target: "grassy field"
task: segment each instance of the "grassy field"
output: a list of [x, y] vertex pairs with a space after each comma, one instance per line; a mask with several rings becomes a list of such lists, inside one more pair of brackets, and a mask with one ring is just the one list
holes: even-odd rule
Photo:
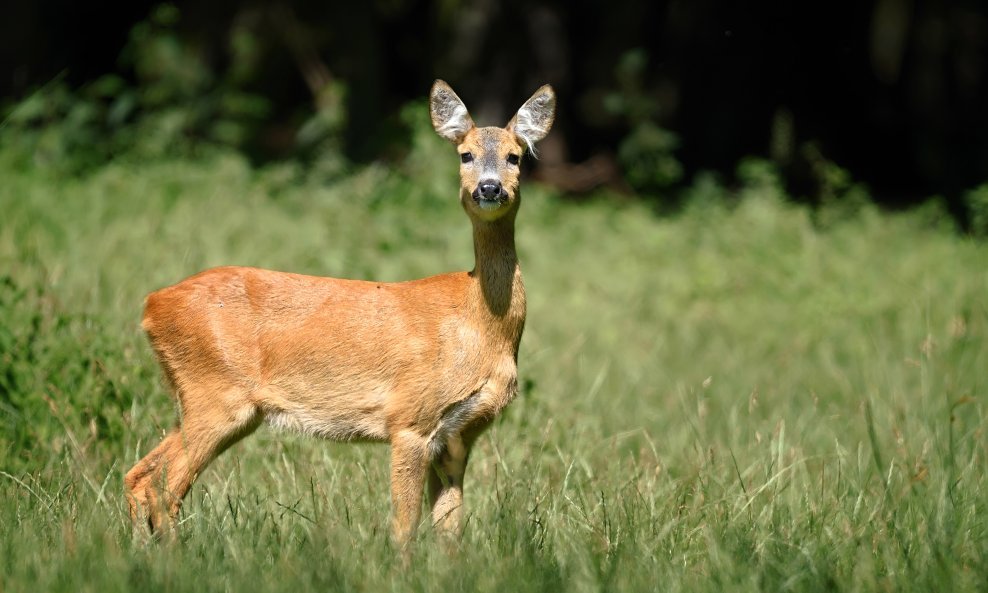
[[529, 315], [520, 355], [523, 393], [479, 443], [467, 475], [468, 524], [459, 551], [447, 554], [424, 525], [411, 567], [403, 569], [388, 541], [387, 448], [380, 446], [331, 444], [263, 429], [212, 464], [187, 500], [178, 542], [147, 543], [131, 534], [121, 476], [173, 423], [175, 412], [138, 326], [144, 294], [209, 266], [235, 263], [323, 275], [399, 281], [472, 265], [469, 225], [456, 202], [455, 157], [437, 141], [438, 159], [421, 148], [398, 174], [373, 166], [335, 183], [315, 183], [289, 165], [254, 171], [233, 154], [153, 163], [117, 162], [84, 177], [57, 176], [0, 161], [0, 591], [784, 591], [988, 591], [988, 398], [988, 245], [963, 238], [928, 213], [816, 212], [787, 204], [770, 174], [751, 177], [735, 200], [716, 187], [676, 216], [657, 217], [644, 205], [602, 200], [568, 203], [533, 184], [525, 185], [517, 237], [529, 296]]

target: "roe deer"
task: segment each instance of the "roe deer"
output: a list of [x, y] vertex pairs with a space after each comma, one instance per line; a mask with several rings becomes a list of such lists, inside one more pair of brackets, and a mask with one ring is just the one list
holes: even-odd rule
[[476, 127], [461, 100], [445, 82], [437, 79], [430, 92], [431, 119], [438, 134], [456, 145], [460, 160], [460, 202], [473, 226], [475, 268], [470, 272], [444, 274], [414, 281], [386, 283], [306, 276], [244, 267], [223, 267], [205, 271], [147, 296], [142, 324], [180, 408], [180, 420], [159, 445], [133, 467], [124, 478], [134, 524], [144, 519], [152, 530], [172, 524], [193, 481], [211, 460], [264, 422], [331, 439], [385, 441], [391, 444], [392, 538], [402, 547], [413, 538], [419, 521], [426, 478], [434, 525], [443, 533], [461, 532], [464, 470], [474, 439], [517, 394], [517, 354], [526, 314], [525, 294], [514, 242], [514, 224], [519, 205], [519, 162], [522, 155], [547, 134], [554, 120], [555, 96], [550, 86], [543, 86], [521, 107], [506, 127]]

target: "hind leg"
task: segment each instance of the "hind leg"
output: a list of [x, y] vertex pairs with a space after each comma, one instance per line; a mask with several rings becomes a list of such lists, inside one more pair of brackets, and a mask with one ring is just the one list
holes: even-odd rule
[[[181, 502], [199, 473], [218, 455], [227, 448], [255, 430], [261, 421], [253, 406], [246, 403], [232, 415], [229, 408], [219, 408], [215, 404], [200, 410], [186, 410], [181, 425], [174, 428], [159, 445], [133, 467], [125, 476], [125, 485], [129, 493], [128, 501], [132, 520], [137, 523], [143, 519], [153, 531], [173, 522], [179, 511]], [[219, 404], [225, 398], [217, 398], [210, 403]]]
[[162, 523], [163, 509], [159, 503], [152, 484], [154, 480], [163, 470], [166, 461], [171, 455], [170, 451], [174, 448], [180, 431], [180, 427], [175, 427], [166, 436], [163, 441], [128, 471], [124, 480], [131, 519], [135, 526], [143, 520], [151, 530]]

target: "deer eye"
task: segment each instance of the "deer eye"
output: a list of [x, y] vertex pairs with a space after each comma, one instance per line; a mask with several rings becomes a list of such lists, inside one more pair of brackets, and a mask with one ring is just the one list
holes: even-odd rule
[[474, 157], [471, 152], [465, 152], [460, 155], [462, 164], [463, 163], [469, 163], [473, 161]]
[[507, 158], [507, 161], [509, 164], [516, 165], [519, 163], [519, 155], [515, 154], [509, 154]]

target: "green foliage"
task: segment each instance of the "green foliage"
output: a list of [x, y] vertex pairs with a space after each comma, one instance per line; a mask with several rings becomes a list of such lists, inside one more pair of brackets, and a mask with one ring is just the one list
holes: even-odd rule
[[851, 172], [824, 156], [817, 143], [809, 142], [802, 146], [802, 156], [810, 166], [811, 178], [816, 182], [815, 200], [819, 203], [815, 218], [820, 225], [827, 226], [843, 220], [854, 218], [872, 204], [866, 188], [861, 184], [854, 181]]
[[225, 72], [215, 72], [194, 47], [181, 39], [175, 29], [180, 19], [180, 12], [174, 5], [164, 4], [156, 7], [150, 18], [134, 27], [121, 61], [132, 67], [138, 81], [133, 90], [138, 113], [136, 148], [147, 156], [159, 156], [167, 154], [187, 154], [199, 143], [211, 143], [234, 147], [243, 146], [268, 111], [268, 101], [263, 97], [245, 90], [245, 85], [250, 82], [250, 64], [253, 59], [248, 31], [235, 30], [230, 47], [231, 62]]
[[988, 237], [988, 184], [983, 184], [967, 192], [964, 197], [964, 202], [967, 208], [970, 222], [970, 230], [973, 235], [981, 237]]
[[671, 186], [682, 178], [682, 167], [673, 154], [678, 145], [678, 140], [675, 134], [647, 121], [639, 124], [622, 140], [618, 150], [618, 158], [624, 168], [625, 178], [632, 187], [644, 191], [654, 191]]
[[682, 166], [673, 154], [680, 142], [675, 134], [659, 126], [656, 122], [660, 106], [655, 94], [644, 88], [647, 62], [647, 53], [640, 48], [625, 53], [614, 70], [618, 88], [604, 97], [604, 107], [610, 114], [623, 120], [630, 130], [619, 144], [617, 156], [629, 184], [638, 191], [655, 192], [667, 188], [681, 180], [683, 174]]
[[347, 120], [346, 106], [346, 86], [341, 82], [333, 81], [321, 92], [319, 108], [298, 129], [296, 140], [300, 160], [308, 164], [312, 173], [320, 179], [327, 181], [334, 179], [347, 170], [347, 164], [342, 145], [343, 134]]
[[122, 124], [129, 112], [128, 97], [116, 102], [113, 98], [121, 91], [122, 83], [119, 78], [108, 76], [78, 93], [71, 91], [59, 77], [14, 106], [4, 115], [0, 139], [1, 155], [8, 162], [21, 166], [44, 166], [54, 170], [75, 170], [93, 166], [107, 159], [117, 147], [117, 132], [122, 131]]
[[137, 326], [144, 294], [214, 264], [242, 264], [333, 276], [401, 280], [471, 266], [469, 227], [456, 201], [455, 155], [429, 133], [419, 105], [406, 113], [414, 141], [404, 170], [371, 166], [324, 183], [287, 164], [255, 171], [237, 153], [217, 150], [196, 159], [117, 160], [81, 177], [53, 178], [45, 168], [16, 166], [0, 151], [0, 406], [0, 566], [4, 590], [199, 591], [365, 590], [581, 591], [640, 590], [700, 591], [975, 590], [988, 581], [985, 370], [988, 366], [987, 247], [932, 225], [921, 214], [882, 214], [868, 208], [819, 226], [810, 209], [788, 203], [776, 168], [763, 160], [747, 160], [738, 169], [740, 200], [709, 175], [694, 186], [695, 204], [674, 217], [656, 218], [645, 206], [593, 200], [573, 205], [530, 183], [518, 222], [518, 240], [529, 297], [529, 317], [519, 358], [524, 391], [475, 448], [466, 487], [469, 521], [458, 554], [446, 555], [426, 523], [411, 567], [404, 569], [388, 542], [387, 450], [379, 446], [331, 444], [262, 430], [215, 461], [192, 490], [176, 542], [146, 543], [129, 532], [121, 476], [174, 421], [174, 408]]
[[88, 171], [114, 158], [158, 158], [166, 156], [195, 156], [219, 146], [243, 147], [268, 112], [267, 99], [244, 89], [249, 81], [244, 63], [250, 60], [249, 49], [244, 49], [246, 33], [241, 33], [231, 52], [231, 64], [226, 74], [213, 72], [193, 47], [181, 41], [174, 29], [180, 14], [173, 5], [165, 4], [157, 7], [148, 20], [135, 26], [120, 61], [132, 69], [137, 82], [131, 86], [116, 74], [105, 75], [78, 90], [72, 89], [59, 77], [5, 111], [0, 142], [4, 156], [23, 165], [45, 166], [55, 172], [74, 173]]
[[736, 175], [742, 187], [738, 197], [742, 200], [749, 198], [782, 201], [786, 196], [781, 177], [777, 168], [771, 161], [756, 157], [745, 157], [737, 164]]
[[105, 360], [120, 356], [117, 343], [108, 344], [107, 336], [99, 332], [92, 316], [65, 311], [55, 295], [44, 288], [39, 278], [25, 287], [19, 286], [10, 276], [0, 277], [0, 419], [3, 427], [0, 431], [0, 453], [8, 470], [23, 467], [44, 467], [52, 456], [82, 457], [106, 453], [104, 444], [121, 442], [125, 434], [125, 419], [132, 395], [127, 388], [108, 373]]
[[687, 210], [702, 211], [709, 215], [726, 205], [728, 199], [734, 197], [726, 190], [717, 174], [709, 171], [701, 171], [695, 175], [692, 183], [682, 192], [682, 200]]

